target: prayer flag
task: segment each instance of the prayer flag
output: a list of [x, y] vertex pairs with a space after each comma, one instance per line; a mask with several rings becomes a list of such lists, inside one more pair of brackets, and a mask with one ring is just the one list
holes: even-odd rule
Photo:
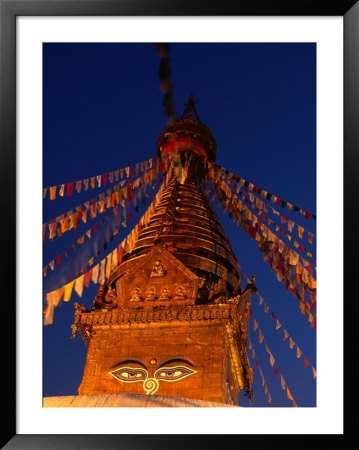
[[76, 181], [76, 190], [79, 194], [81, 192], [82, 182], [82, 180], [78, 180], [80, 181]]
[[271, 352], [270, 354], [270, 364], [273, 368], [273, 366], [275, 362], [275, 360]]
[[100, 270], [99, 283], [102, 284], [105, 282], [105, 267], [106, 259], [103, 259], [100, 263]]
[[82, 297], [83, 289], [84, 279], [84, 275], [82, 275], [75, 280], [75, 285], [74, 289], [78, 296], [81, 297]]
[[67, 183], [67, 196], [71, 196], [73, 192], [73, 190], [74, 182], [69, 182], [71, 183]]
[[75, 280], [72, 280], [72, 281], [65, 285], [64, 288], [64, 295], [63, 300], [66, 301], [70, 301], [71, 297], [72, 290], [75, 282]]
[[99, 268], [99, 264], [98, 264], [92, 268], [92, 272], [91, 279], [94, 284], [96, 284], [98, 282]]
[[258, 341], [260, 343], [262, 343], [264, 338], [263, 334], [262, 334], [261, 330], [259, 330]]
[[56, 197], [56, 192], [57, 186], [53, 186], [51, 187], [50, 188], [50, 200], [54, 200]]
[[88, 287], [90, 282], [92, 271], [91, 267], [84, 275], [84, 283], [85, 287]]
[[280, 373], [279, 369], [276, 363], [275, 365], [275, 376], [278, 377], [279, 377]]
[[60, 288], [46, 294], [47, 307], [45, 311], [46, 311], [44, 318], [44, 323], [45, 325], [52, 324], [53, 322], [53, 317], [54, 307], [56, 307], [59, 303], [62, 297], [64, 290], [63, 286]]

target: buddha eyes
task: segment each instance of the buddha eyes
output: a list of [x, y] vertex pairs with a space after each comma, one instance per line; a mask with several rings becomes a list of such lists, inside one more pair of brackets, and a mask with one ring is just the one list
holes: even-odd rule
[[[154, 378], [159, 380], [166, 381], [176, 381], [186, 377], [196, 372], [188, 367], [180, 366], [175, 367], [164, 367], [157, 370], [154, 374]], [[144, 381], [148, 379], [148, 373], [145, 369], [139, 368], [121, 367], [113, 371], [109, 372], [112, 376], [121, 381], [126, 382], [131, 382]]]
[[147, 377], [147, 373], [145, 370], [141, 369], [136, 369], [128, 367], [122, 367], [114, 371], [110, 372], [114, 377], [122, 381], [129, 382], [144, 381]]
[[160, 380], [167, 381], [176, 381], [192, 374], [196, 372], [184, 366], [177, 366], [175, 367], [166, 367], [159, 369], [155, 372], [154, 377]]

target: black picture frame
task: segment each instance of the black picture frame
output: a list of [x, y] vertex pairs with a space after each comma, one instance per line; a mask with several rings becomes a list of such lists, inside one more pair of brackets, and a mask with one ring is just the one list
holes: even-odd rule
[[[347, 262], [355, 244], [353, 240], [355, 235], [355, 207], [353, 194], [354, 180], [358, 170], [359, 100], [359, 0], [338, 0], [334, 1], [316, 0], [239, 0], [235, 3], [230, 1], [144, 0], [0, 0], [0, 154], [1, 186], [3, 209], [6, 213], [2, 221], [1, 254], [3, 258], [2, 277], [2, 290], [3, 294], [1, 331], [2, 335], [2, 401], [3, 417], [1, 425], [1, 448], [12, 449], [101, 449], [121, 448], [126, 449], [162, 449], [193, 448], [204, 444], [209, 448], [224, 444], [239, 445], [254, 439], [271, 437], [262, 435], [191, 435], [190, 440], [184, 435], [20, 435], [16, 433], [16, 225], [17, 212], [16, 207], [16, 17], [23, 16], [210, 16], [343, 16], [344, 20], [344, 185], [345, 231], [348, 237], [344, 244], [344, 254]], [[347, 343], [353, 336], [355, 312], [350, 311], [355, 302], [351, 300], [345, 309]], [[345, 433], [350, 432], [354, 416], [345, 423]], [[344, 273], [344, 286], [348, 286], [351, 272]], [[297, 437], [302, 441], [309, 438], [304, 434]], [[350, 353], [347, 346], [344, 356]]]

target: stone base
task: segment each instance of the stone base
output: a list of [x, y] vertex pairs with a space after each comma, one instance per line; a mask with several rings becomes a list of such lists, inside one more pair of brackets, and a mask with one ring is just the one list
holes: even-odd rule
[[78, 395], [72, 396], [43, 397], [43, 407], [238, 407], [233, 405], [201, 400], [152, 395], [152, 396], [129, 394], [123, 394], [119, 395], [113, 394], [109, 394], [105, 395], [81, 396]]

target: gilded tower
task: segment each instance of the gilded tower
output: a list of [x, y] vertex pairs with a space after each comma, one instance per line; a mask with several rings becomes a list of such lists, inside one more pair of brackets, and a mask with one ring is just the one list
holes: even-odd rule
[[202, 188], [206, 178], [208, 163], [215, 161], [217, 146], [209, 128], [200, 121], [191, 95], [180, 119], [164, 127], [158, 142], [158, 159], [165, 173], [164, 183], [132, 240], [131, 246], [127, 247], [120, 263], [112, 271], [106, 284], [101, 285], [93, 302], [93, 309], [89, 310], [76, 304], [74, 329], [78, 330], [88, 347], [86, 363], [79, 391], [79, 395], [124, 394], [144, 394], [203, 400], [228, 404], [237, 404], [238, 393], [242, 391], [250, 398], [253, 373], [247, 355], [247, 340], [251, 295], [255, 285], [250, 283], [244, 290], [241, 285], [238, 263], [223, 229]]

